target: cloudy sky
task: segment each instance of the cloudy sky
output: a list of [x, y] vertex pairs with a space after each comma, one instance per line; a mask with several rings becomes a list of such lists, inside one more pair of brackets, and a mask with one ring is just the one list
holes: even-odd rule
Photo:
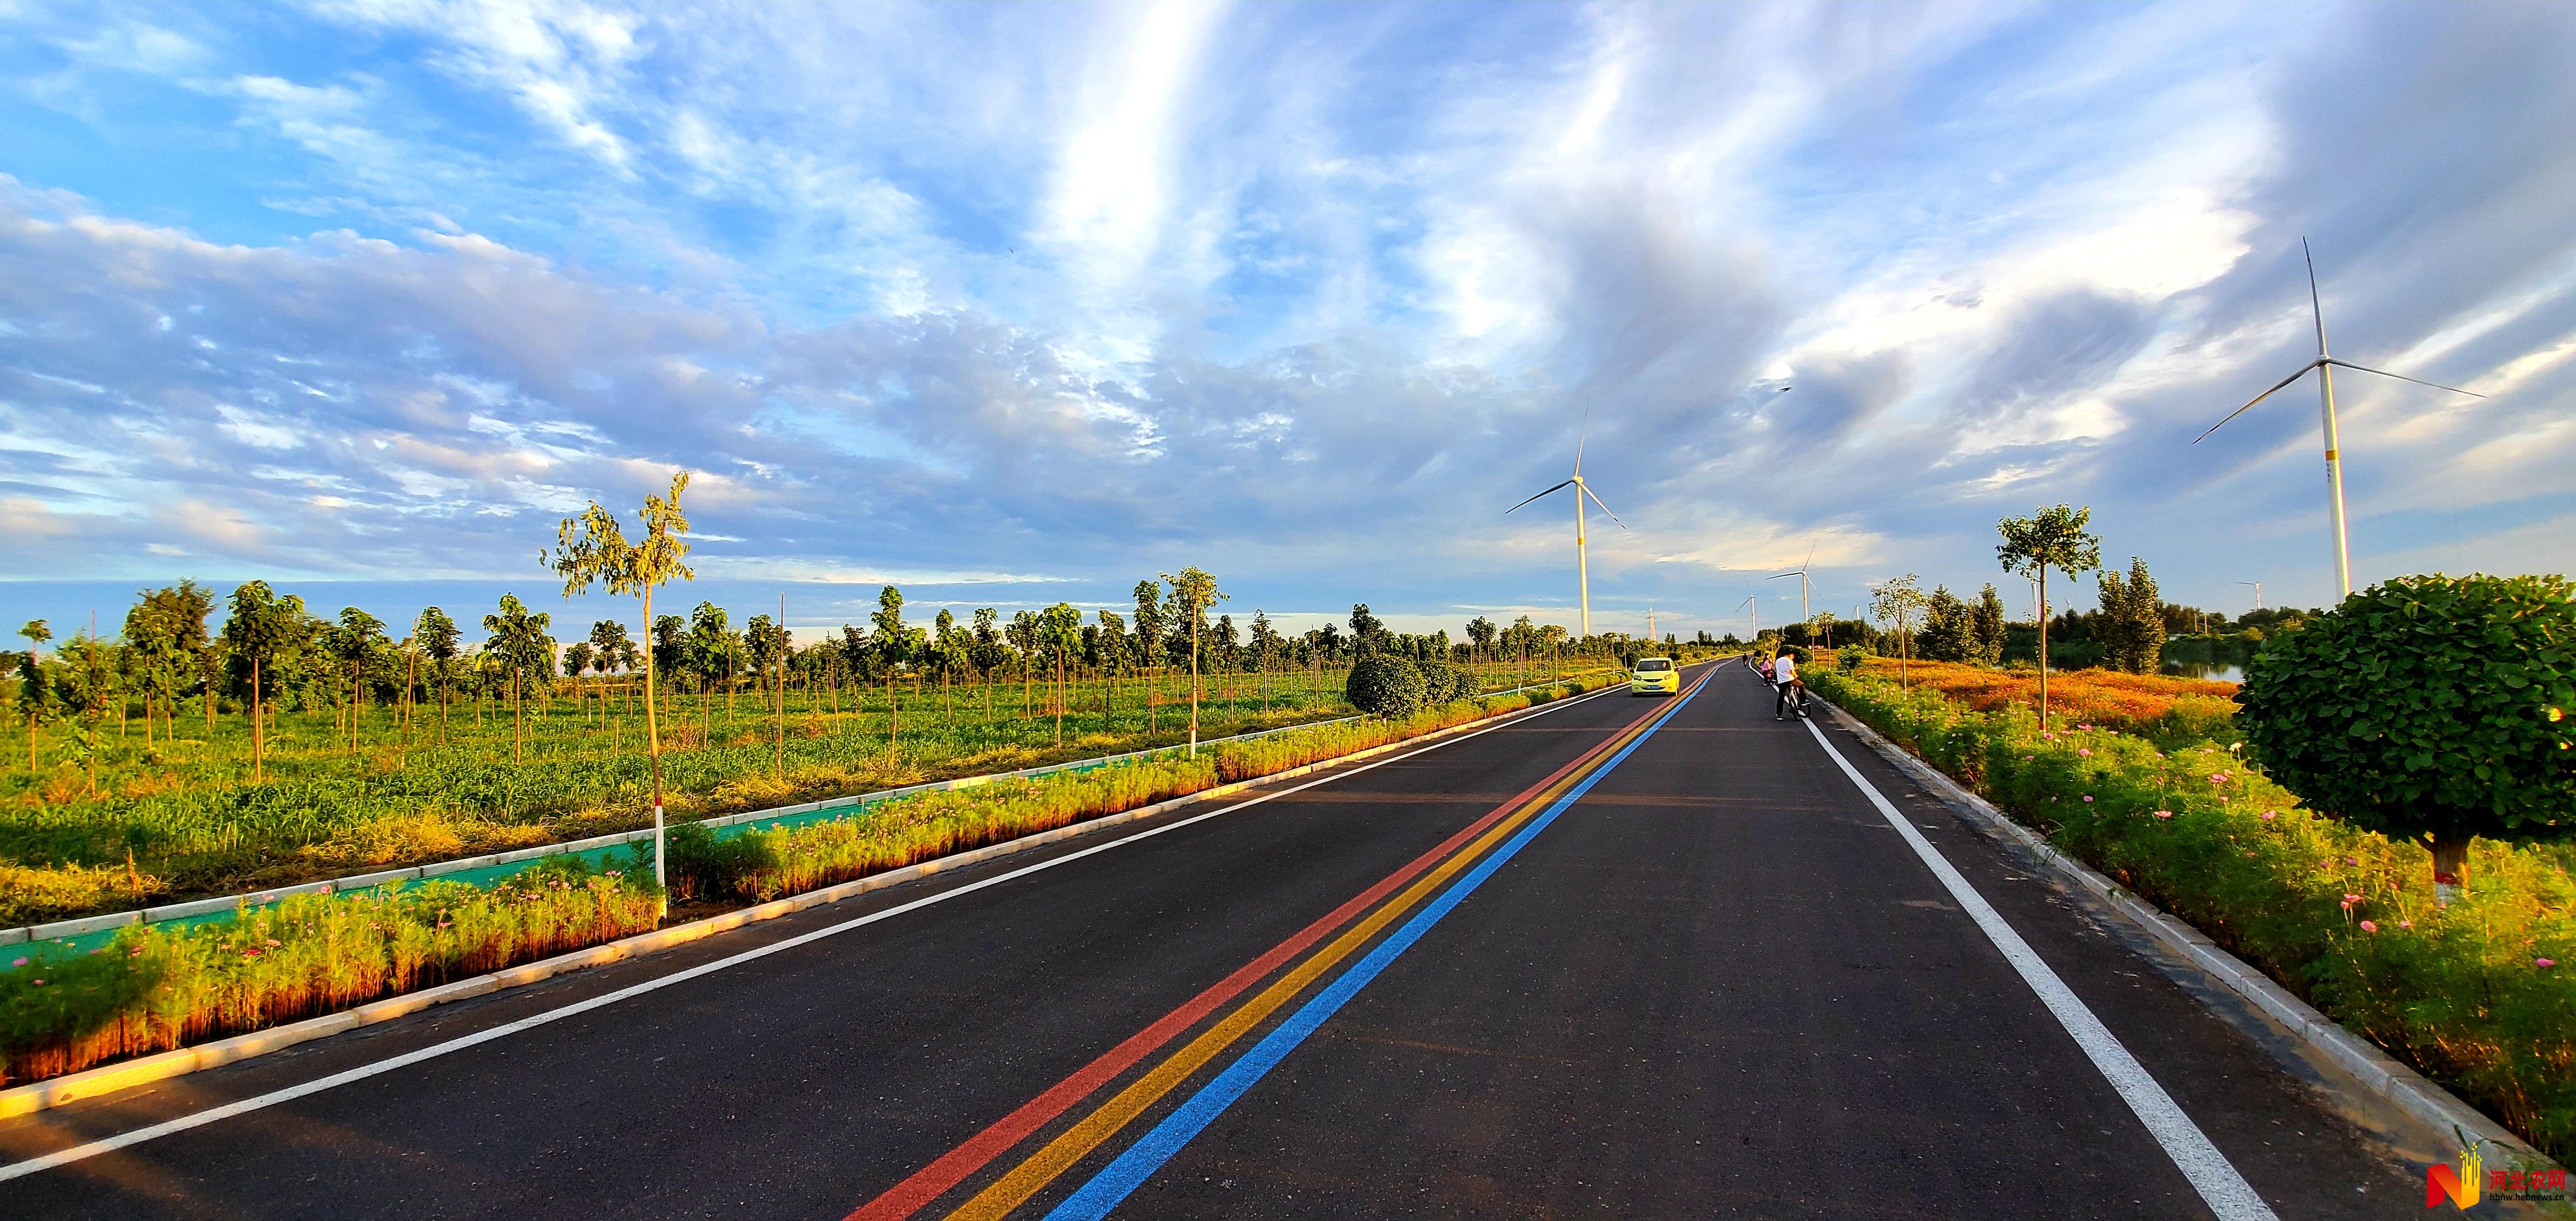
[[370, 0], [266, 8], [0, 3], [0, 614], [71, 614], [97, 591], [190, 576], [361, 591], [398, 614], [405, 590], [544, 592], [534, 553], [589, 498], [626, 507], [686, 466], [702, 585], [754, 608], [789, 590], [797, 619], [836, 619], [888, 580], [928, 603], [1116, 602], [1139, 576], [1196, 562], [1273, 615], [1339, 611], [1363, 597], [1407, 625], [1523, 611], [1571, 620], [1571, 506], [1506, 507], [1566, 475], [1589, 418], [1584, 471], [1627, 528], [1593, 519], [1596, 625], [1728, 628], [1751, 587], [1770, 621], [1794, 617], [1796, 582], [1758, 580], [1813, 553], [1817, 604], [1846, 614], [1869, 582], [1909, 570], [1960, 589], [1995, 579], [1993, 521], [2061, 500], [2092, 506], [2110, 558], [2146, 557], [2172, 598], [2228, 608], [2330, 598], [2315, 392], [2288, 392], [2194, 448], [2193, 435], [2314, 353], [2299, 241], [2312, 241], [2336, 354], [2486, 394], [2479, 400], [2352, 374], [2339, 380], [2357, 580], [2421, 570], [2568, 571], [2576, 541], [2576, 24], [2548, 5], [855, 5], [643, 6]]

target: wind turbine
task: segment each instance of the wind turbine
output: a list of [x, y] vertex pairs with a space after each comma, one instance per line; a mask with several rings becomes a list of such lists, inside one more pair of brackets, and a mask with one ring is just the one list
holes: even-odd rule
[[2255, 609], [2259, 610], [2263, 608], [2261, 582], [2257, 581], [2236, 581], [2237, 584], [2250, 586], [2254, 589]]
[[1592, 635], [1589, 624], [1588, 571], [1585, 500], [1586, 496], [1625, 531], [1625, 526], [1589, 488], [1580, 470], [1585, 441], [1584, 435], [1579, 434], [1578, 452], [1570, 478], [1522, 501], [1505, 511], [1507, 515], [1528, 504], [1569, 486], [1575, 489], [1574, 499], [1581, 633], [1585, 638]]
[[1739, 604], [1740, 607], [1750, 607], [1752, 626], [1752, 639], [1758, 641], [1759, 634], [1758, 623], [1758, 599], [1749, 593], [1744, 602]]
[[2319, 349], [2317, 357], [2196, 437], [2193, 445], [2276, 392], [2292, 384], [2314, 369], [2319, 375], [2323, 441], [2330, 495], [2330, 514], [2338, 579], [2342, 594], [2347, 597], [2352, 593], [2349, 565], [2343, 485], [2339, 454], [2339, 432], [2334, 403], [2331, 369], [2338, 366], [2475, 397], [2483, 395], [2347, 362], [2330, 356], [2322, 321], [2321, 304], [2316, 284], [2312, 253], [2303, 237], [2302, 247], [2311, 287], [2312, 310]]
[[1802, 621], [1812, 622], [1812, 613], [1809, 606], [1809, 596], [1811, 588], [1808, 572], [1808, 566], [1812, 559], [1813, 543], [1807, 557], [1798, 568], [1765, 579], [1782, 579], [1793, 575], [1801, 580], [1801, 599]]

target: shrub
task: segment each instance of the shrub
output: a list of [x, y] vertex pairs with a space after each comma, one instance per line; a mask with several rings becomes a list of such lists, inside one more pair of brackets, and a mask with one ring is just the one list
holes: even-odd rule
[[2576, 771], [2564, 709], [2576, 703], [2576, 597], [2564, 577], [2434, 576], [2402, 577], [2365, 590], [2255, 655], [2240, 697], [2247, 740], [2264, 766], [2323, 810], [2358, 827], [2429, 846], [2435, 883], [2445, 897], [2464, 878], [2469, 841], [2476, 836], [2521, 843], [2564, 839], [2576, 830]]
[[2567, 875], [2576, 854], [2561, 846], [2479, 845], [2477, 866], [2492, 882], [2445, 910], [2419, 885], [2425, 849], [2323, 817], [2225, 746], [2207, 741], [2179, 747], [2097, 725], [2043, 732], [2031, 708], [2011, 701], [1984, 712], [1919, 685], [1909, 692], [1880, 677], [1826, 671], [1812, 681], [1820, 693], [1975, 790], [2058, 845], [2198, 928], [2340, 1022], [2468, 1098], [2557, 1158], [2576, 1154], [2576, 977], [2545, 963], [2576, 961], [2576, 886]]
[[1353, 706], [1370, 715], [1387, 718], [1401, 717], [1422, 707], [1426, 697], [1426, 684], [1423, 672], [1407, 659], [1380, 653], [1373, 653], [1360, 659], [1354, 666], [1346, 683], [1346, 696]]

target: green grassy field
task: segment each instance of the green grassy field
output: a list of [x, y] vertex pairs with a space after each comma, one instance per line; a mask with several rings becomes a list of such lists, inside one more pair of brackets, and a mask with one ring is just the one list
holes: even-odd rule
[[[651, 788], [640, 694], [630, 688], [561, 685], [548, 700], [526, 700], [516, 720], [506, 701], [362, 709], [354, 729], [334, 710], [272, 713], [256, 780], [247, 717], [220, 711], [209, 735], [201, 707], [148, 730], [140, 716], [101, 728], [93, 765], [77, 734], [61, 726], [38, 731], [33, 772], [23, 726], [6, 737], [12, 763], [0, 777], [0, 928], [595, 835], [649, 824]], [[683, 819], [1177, 743], [1186, 738], [1188, 678], [1129, 676], [1067, 682], [1059, 701], [1046, 682], [786, 692], [782, 708], [764, 691], [666, 694], [661, 717], [666, 808]], [[1337, 671], [1215, 675], [1202, 679], [1202, 738], [1349, 714]], [[1483, 677], [1496, 689], [1522, 680], [1518, 667], [1491, 666]]]

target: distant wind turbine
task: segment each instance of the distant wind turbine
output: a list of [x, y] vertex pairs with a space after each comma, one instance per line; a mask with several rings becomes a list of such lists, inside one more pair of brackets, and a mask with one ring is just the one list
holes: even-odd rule
[[1759, 635], [1758, 622], [1758, 599], [1754, 596], [1749, 594], [1740, 606], [1750, 607], [1752, 626], [1752, 638], [1758, 640]]
[[[1575, 488], [1574, 498], [1581, 636], [1592, 636], [1589, 623], [1588, 568], [1585, 498], [1587, 497], [1625, 531], [1625, 526], [1590, 489], [1580, 471], [1586, 436], [1579, 432], [1578, 451], [1571, 477], [1564, 481], [1528, 498], [1506, 510], [1507, 515], [1528, 504], [1567, 487]], [[1584, 433], [1588, 433], [1588, 416]]]
[[1796, 569], [1766, 578], [1766, 580], [1779, 579], [1794, 576], [1801, 580], [1801, 598], [1802, 620], [1812, 622], [1812, 612], [1809, 607], [1809, 596], [1811, 588], [1808, 572], [1808, 566], [1812, 559], [1814, 544], [1811, 548], [1806, 559]]
[[2339, 454], [2339, 435], [2330, 370], [2338, 366], [2474, 397], [2486, 397], [2475, 393], [2356, 364], [2329, 356], [2311, 253], [2303, 237], [2302, 247], [2310, 280], [2312, 307], [2319, 351], [2317, 357], [2196, 437], [2194, 446], [2229, 421], [2314, 370], [2319, 376], [2323, 439], [2330, 494], [2330, 514], [2339, 586], [2347, 598], [2352, 592], [2349, 565], [2343, 485]]
[[2250, 586], [2254, 589], [2255, 609], [2263, 609], [2261, 582], [2257, 581], [2236, 581], [2237, 584]]

